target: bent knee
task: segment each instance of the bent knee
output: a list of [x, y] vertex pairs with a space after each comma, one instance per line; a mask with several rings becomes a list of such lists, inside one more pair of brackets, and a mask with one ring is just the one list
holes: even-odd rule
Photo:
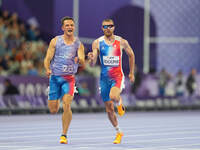
[[49, 109], [50, 113], [52, 114], [56, 114], [58, 111], [58, 109]]
[[113, 100], [118, 100], [119, 98], [119, 96], [114, 94], [110, 94], [110, 99]]
[[114, 111], [114, 106], [112, 105], [110, 105], [106, 107], [106, 112], [109, 113], [113, 113]]

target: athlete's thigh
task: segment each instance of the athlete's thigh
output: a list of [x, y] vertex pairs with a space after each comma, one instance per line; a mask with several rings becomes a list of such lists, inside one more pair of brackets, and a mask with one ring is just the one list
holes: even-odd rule
[[61, 97], [65, 97], [63, 96], [67, 97], [64, 99], [69, 99], [71, 101], [73, 99], [74, 93], [75, 84], [75, 80], [74, 76], [65, 76], [65, 79], [62, 84], [61, 89]]
[[104, 102], [109, 101], [110, 101], [109, 92], [110, 94], [111, 85], [108, 79], [103, 79], [105, 78], [101, 77], [100, 82], [100, 91], [102, 99]]
[[113, 81], [112, 79], [112, 84], [110, 92], [110, 96], [118, 97], [118, 99], [122, 90], [125, 86], [124, 85], [124, 76], [122, 75], [118, 75], [120, 76], [116, 76], [114, 79]]
[[120, 93], [122, 89], [125, 88], [124, 79], [124, 75], [122, 74], [120, 74], [118, 75], [114, 77], [113, 76], [112, 82], [112, 86], [110, 87], [116, 87], [120, 89]]
[[58, 100], [60, 98], [61, 92], [61, 87], [59, 83], [58, 81], [57, 83], [57, 80], [58, 76], [51, 75], [49, 81], [49, 87], [48, 96], [48, 100]]
[[113, 86], [110, 91], [110, 97], [117, 97], [117, 100], [119, 98], [121, 91], [121, 89], [119, 87]]

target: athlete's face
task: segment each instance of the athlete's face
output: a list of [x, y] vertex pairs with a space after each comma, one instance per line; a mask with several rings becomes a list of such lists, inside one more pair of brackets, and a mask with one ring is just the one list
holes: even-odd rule
[[104, 35], [108, 37], [112, 35], [114, 31], [115, 28], [113, 22], [111, 21], [104, 21], [102, 24], [102, 29], [104, 33]]
[[73, 20], [65, 20], [62, 26], [62, 30], [65, 32], [63, 33], [69, 36], [74, 34], [75, 27], [74, 24]]

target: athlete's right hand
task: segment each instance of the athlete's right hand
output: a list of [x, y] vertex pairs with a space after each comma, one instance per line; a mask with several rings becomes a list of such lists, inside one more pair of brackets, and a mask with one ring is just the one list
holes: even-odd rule
[[129, 73], [129, 79], [132, 83], [133, 82], [135, 81], [135, 77], [133, 73]]
[[94, 58], [93, 52], [89, 52], [88, 55], [89, 60], [93, 60]]
[[51, 75], [52, 72], [49, 68], [47, 71], [46, 69], [46, 74], [49, 79], [50, 74]]

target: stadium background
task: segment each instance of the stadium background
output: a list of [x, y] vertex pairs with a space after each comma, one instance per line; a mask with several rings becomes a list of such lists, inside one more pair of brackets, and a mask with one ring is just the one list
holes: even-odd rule
[[[14, 1], [10, 0], [1, 0], [1, 11], [8, 10], [10, 14], [16, 12], [20, 20], [28, 26], [27, 31], [31, 25], [38, 27], [40, 34], [39, 38], [34, 40], [28, 39], [27, 45], [42, 45], [35, 51], [41, 54], [37, 61], [41, 64], [43, 60], [47, 46], [51, 38], [62, 33], [60, 26], [60, 19], [64, 16], [71, 16], [75, 18], [77, 32], [76, 33], [84, 44], [86, 48], [86, 53], [90, 52], [92, 41], [102, 35], [101, 26], [102, 19], [111, 18], [115, 21], [116, 29], [115, 34], [119, 35], [128, 40], [135, 53], [137, 69], [139, 76], [136, 80], [138, 88], [134, 89], [135, 85], [131, 85], [127, 78], [126, 83], [126, 88], [122, 94], [126, 105], [130, 110], [141, 109], [143, 110], [150, 109], [156, 110], [161, 109], [174, 109], [185, 108], [190, 109], [199, 108], [200, 104], [200, 78], [198, 73], [200, 69], [199, 49], [200, 47], [200, 16], [200, 0], [170, 0], [166, 1], [156, 0], [125, 0], [121, 1], [109, 0], [94, 1], [90, 0], [86, 0], [82, 1], [78, 0], [50, 0], [35, 1], [31, 0], [27, 1], [23, 0]], [[41, 77], [43, 73], [30, 74], [26, 73], [7, 73], [6, 75], [1, 73], [0, 82], [0, 108], [1, 112], [10, 112], [14, 113], [27, 111], [30, 112], [47, 111], [47, 102], [46, 89], [48, 85], [46, 77]], [[89, 68], [77, 77], [78, 82], [77, 87], [84, 90], [83, 94], [76, 95], [72, 107], [76, 111], [93, 111], [102, 110], [104, 106], [98, 94], [98, 76], [99, 68], [98, 65], [95, 69]], [[182, 97], [177, 97], [176, 92], [176, 75], [179, 70], [182, 70], [184, 77], [184, 85], [192, 69], [197, 69], [195, 88], [193, 95], [189, 95], [185, 85], [184, 88], [184, 93]], [[12, 83], [18, 87], [20, 95], [4, 96], [3, 94], [5, 87], [3, 83], [5, 78], [11, 79]], [[160, 73], [163, 68], [168, 72], [169, 77], [165, 89], [166, 91], [164, 95], [160, 95], [159, 90]], [[128, 73], [127, 56], [123, 54], [123, 68], [126, 75]], [[9, 49], [4, 49], [5, 53], [1, 53], [1, 58], [5, 57], [9, 53]], [[41, 66], [36, 68], [33, 66], [37, 73]], [[87, 93], [84, 89], [88, 89]]]

